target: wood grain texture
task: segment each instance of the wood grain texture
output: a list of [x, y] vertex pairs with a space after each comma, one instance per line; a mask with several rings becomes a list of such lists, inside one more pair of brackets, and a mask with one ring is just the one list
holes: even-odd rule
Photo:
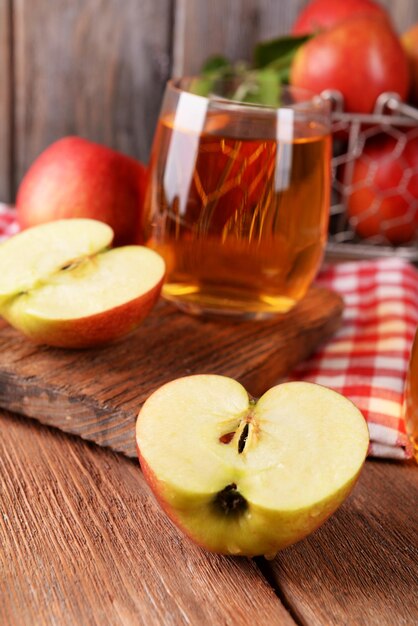
[[263, 322], [246, 322], [216, 321], [188, 316], [163, 303], [148, 317], [135, 333], [124, 340], [104, 348], [86, 351], [57, 349], [35, 346], [12, 328], [0, 322], [0, 406], [24, 414], [132, 457], [136, 456], [134, 430], [136, 417], [144, 400], [162, 384], [180, 376], [199, 373], [214, 373], [230, 376], [240, 381], [252, 395], [259, 396], [297, 363], [305, 358], [340, 326], [343, 304], [339, 296], [327, 290], [314, 287], [292, 311], [282, 317]]
[[[368, 461], [352, 496], [332, 518], [308, 538], [279, 554], [273, 562], [209, 555], [178, 533], [156, 504], [147, 487], [136, 462], [31, 421], [2, 412], [0, 418], [0, 624], [17, 626], [132, 625], [158, 626], [196, 624], [236, 625], [377, 626], [412, 626], [418, 623], [416, 592], [418, 573], [417, 519], [418, 473], [417, 466]], [[274, 596], [261, 571], [276, 588], [278, 596]]]
[[[197, 72], [206, 58], [213, 53], [222, 53], [233, 60], [250, 59], [255, 42], [288, 33], [298, 12], [309, 0], [240, 0], [201, 2], [189, 0], [124, 0], [123, 5], [117, 0], [56, 0], [52, 3], [47, 0], [0, 0], [0, 200], [12, 199], [11, 180], [17, 184], [32, 161], [51, 142], [67, 134], [78, 134], [118, 149], [142, 160], [147, 160], [166, 79], [172, 73], [177, 75]], [[401, 32], [418, 20], [418, 6], [415, 0], [380, 0], [390, 11], [397, 29]], [[9, 28], [11, 6], [14, 14], [13, 51]], [[9, 125], [11, 101], [16, 124]], [[14, 59], [12, 77], [10, 79], [11, 55]]]
[[16, 105], [16, 175], [18, 182], [31, 162], [48, 144], [65, 135], [77, 134], [102, 143], [143, 160], [147, 159], [164, 86], [170, 71], [171, 17], [171, 0], [124, 0], [123, 4], [116, 0], [56, 0], [52, 3], [48, 0], [14, 0], [15, 11]]
[[392, 18], [394, 26], [398, 33], [402, 33], [415, 23], [418, 21], [418, 5], [416, 0], [398, 0], [394, 3], [393, 0], [379, 0], [379, 3], [383, 5], [388, 11]]
[[[176, 6], [173, 56], [173, 73], [177, 76], [191, 74], [198, 72], [206, 58], [213, 54], [222, 54], [232, 60], [251, 60], [253, 48], [256, 42], [273, 38], [289, 33], [298, 13], [310, 0], [231, 0], [227, 3], [222, 0], [213, 0], [209, 2], [197, 2], [193, 0], [177, 0]], [[380, 0], [381, 4], [386, 7], [392, 17], [394, 26], [401, 33], [418, 20], [418, 5], [415, 0]]]
[[11, 145], [13, 129], [12, 124], [12, 100], [13, 96], [12, 77], [12, 54], [11, 21], [11, 0], [0, 0], [0, 202], [6, 202], [11, 200]]
[[394, 463], [369, 461], [351, 498], [325, 526], [302, 543], [283, 552], [269, 565], [271, 577], [280, 588], [286, 604], [293, 607], [293, 613], [298, 623], [315, 626], [412, 626], [418, 623], [417, 581], [418, 577], [418, 467], [412, 464], [402, 466]]
[[250, 60], [255, 42], [274, 37], [288, 32], [301, 6], [307, 3], [303, 0], [289, 0], [277, 2], [277, 0], [231, 0], [227, 3], [223, 0], [213, 0], [209, 2], [197, 2], [193, 0], [177, 0], [176, 5], [173, 56], [173, 74], [177, 76], [197, 73], [207, 57], [213, 54], [222, 54], [232, 60]]
[[294, 623], [253, 562], [246, 559], [234, 559], [208, 554], [180, 535], [157, 506], [142, 477], [138, 464], [127, 459], [21, 418], [1, 414], [0, 422], [0, 623], [5, 626], [75, 626], [169, 626], [193, 624], [241, 625], [266, 624], [273, 626], [290, 626]]

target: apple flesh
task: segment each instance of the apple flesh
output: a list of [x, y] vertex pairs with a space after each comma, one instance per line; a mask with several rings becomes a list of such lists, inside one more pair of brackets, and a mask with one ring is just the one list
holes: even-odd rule
[[326, 30], [347, 19], [354, 16], [368, 16], [378, 18], [383, 18], [390, 23], [390, 17], [387, 11], [380, 5], [372, 0], [345, 0], [341, 1], [329, 0], [312, 0], [299, 14], [292, 28], [292, 35], [303, 35], [317, 32], [321, 30]]
[[292, 63], [290, 74], [290, 82], [292, 86], [304, 88], [316, 93], [329, 89], [340, 91], [344, 99], [345, 110], [348, 112], [371, 113], [380, 94], [384, 92], [396, 92], [402, 100], [407, 97], [409, 86], [409, 71], [407, 57], [396, 34], [386, 21], [368, 17], [353, 17], [315, 36], [299, 48]]
[[108, 249], [112, 239], [112, 230], [106, 225], [95, 220], [73, 219], [53, 222], [24, 231], [0, 245], [0, 313], [5, 320], [35, 342], [59, 347], [74, 348], [85, 348], [108, 342], [127, 334], [137, 326], [151, 310], [158, 299], [164, 278], [165, 266], [160, 256], [150, 249], [140, 246], [130, 246]]
[[113, 237], [113, 231], [109, 226], [103, 223], [87, 219], [65, 220], [53, 222], [21, 232], [0, 245], [0, 306], [9, 298], [33, 288], [40, 280], [58, 271], [64, 266], [78, 258], [91, 256], [111, 245]]
[[102, 221], [110, 225], [114, 232], [114, 245], [122, 245], [142, 242], [141, 237], [140, 226], [146, 179], [146, 169], [142, 163], [121, 153], [79, 137], [65, 137], [50, 145], [33, 163], [26, 173], [19, 187], [16, 201], [17, 219], [21, 229], [27, 228], [53, 220], [75, 218], [89, 218]]
[[345, 499], [353, 487], [366, 457], [369, 442], [367, 425], [359, 410], [348, 400], [336, 392], [321, 386], [303, 382], [285, 383], [272, 388], [256, 402], [238, 382], [230, 378], [216, 375], [197, 375], [178, 379], [164, 385], [151, 395], [144, 404], [137, 419], [136, 432], [138, 455], [144, 475], [159, 502], [172, 520], [193, 540], [210, 551], [225, 554], [274, 557], [277, 551], [298, 541], [319, 527]]

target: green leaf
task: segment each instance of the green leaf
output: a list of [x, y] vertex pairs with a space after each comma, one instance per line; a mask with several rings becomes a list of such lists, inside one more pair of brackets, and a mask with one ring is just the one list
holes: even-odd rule
[[281, 79], [277, 72], [272, 69], [267, 68], [258, 72], [258, 77], [260, 88], [260, 103], [268, 106], [277, 107], [280, 105]]
[[189, 89], [190, 93], [201, 96], [206, 97], [209, 95], [213, 88], [214, 80], [211, 76], [206, 76], [202, 75], [202, 76], [194, 78], [190, 84]]
[[212, 92], [217, 80], [221, 79], [234, 71], [234, 68], [227, 58], [222, 55], [214, 55], [206, 60], [202, 67], [199, 75], [192, 82], [190, 86], [190, 92], [196, 95], [207, 97]]
[[299, 47], [308, 41], [313, 35], [294, 36], [288, 35], [282, 37], [267, 41], [257, 44], [254, 50], [254, 61], [255, 67], [261, 68], [272, 65], [282, 67], [289, 67], [291, 62]]
[[227, 58], [222, 55], [214, 55], [208, 58], [203, 65], [201, 70], [201, 74], [205, 75], [215, 73], [223, 73], [224, 70], [228, 70], [232, 69], [231, 63], [229, 62]]
[[268, 106], [277, 107], [280, 102], [280, 89], [281, 85], [279, 75], [275, 70], [266, 68], [262, 70], [254, 70], [251, 72], [232, 97], [243, 102]]

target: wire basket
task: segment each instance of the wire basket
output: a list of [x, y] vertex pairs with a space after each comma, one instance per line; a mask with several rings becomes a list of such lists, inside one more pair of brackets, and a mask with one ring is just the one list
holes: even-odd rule
[[[390, 197], [395, 197], [408, 207], [405, 215], [386, 219], [383, 231], [388, 232], [388, 228], [404, 227], [415, 228], [411, 224], [418, 224], [418, 159], [416, 165], [407, 162], [404, 153], [405, 146], [415, 137], [418, 144], [418, 110], [402, 102], [396, 94], [384, 93], [378, 98], [374, 112], [370, 114], [353, 114], [344, 112], [342, 95], [334, 91], [327, 91], [321, 94], [332, 102], [333, 157], [332, 162], [332, 187], [330, 225], [327, 254], [331, 256], [351, 259], [385, 257], [395, 255], [413, 262], [418, 262], [418, 225], [414, 234], [408, 242], [396, 246], [386, 234], [359, 235], [359, 218], [350, 213], [350, 197], [364, 187], [373, 187], [375, 194], [369, 206], [366, 207], [367, 215], [376, 221], [383, 203]], [[380, 191], [373, 183], [373, 178], [376, 174], [376, 163], [366, 155], [365, 147], [377, 138], [381, 139], [388, 136], [393, 148], [390, 158], [396, 159], [400, 175], [395, 185]], [[353, 178], [354, 166], [360, 159], [366, 172], [364, 180], [359, 182]]]

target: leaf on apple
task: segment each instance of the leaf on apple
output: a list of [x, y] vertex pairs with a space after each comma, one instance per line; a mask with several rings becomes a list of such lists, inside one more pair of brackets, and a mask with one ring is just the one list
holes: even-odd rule
[[[254, 49], [254, 66], [250, 67], [246, 62], [240, 61], [232, 63], [222, 55], [215, 55], [207, 59], [203, 65], [199, 76], [193, 80], [190, 89], [192, 93], [206, 97], [217, 94], [221, 86], [221, 96], [245, 103], [276, 107], [280, 106], [280, 86], [289, 82], [289, 74], [292, 61], [298, 48], [311, 38], [310, 34], [302, 36], [286, 36], [259, 43]], [[230, 90], [225, 92], [225, 83], [230, 79]]]
[[263, 68], [267, 67], [275, 71], [279, 79], [283, 83], [289, 83], [290, 68], [294, 57], [299, 47], [308, 41], [313, 35], [308, 35], [296, 36], [288, 35], [257, 44], [254, 50], [254, 63], [256, 68]]

